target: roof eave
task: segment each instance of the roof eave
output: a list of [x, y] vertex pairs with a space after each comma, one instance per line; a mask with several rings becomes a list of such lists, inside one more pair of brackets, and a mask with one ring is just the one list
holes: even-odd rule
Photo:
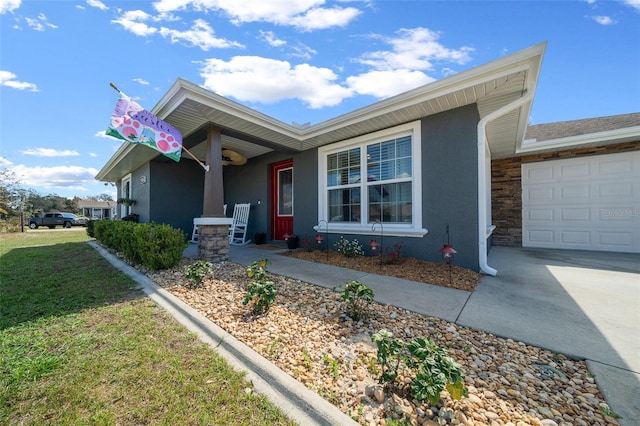
[[517, 154], [532, 153], [544, 151], [551, 151], [571, 148], [589, 145], [608, 145], [618, 143], [633, 141], [640, 141], [640, 126], [625, 128], [602, 132], [598, 132], [567, 137], [547, 140], [539, 142], [534, 139], [525, 140], [522, 145], [516, 152]]

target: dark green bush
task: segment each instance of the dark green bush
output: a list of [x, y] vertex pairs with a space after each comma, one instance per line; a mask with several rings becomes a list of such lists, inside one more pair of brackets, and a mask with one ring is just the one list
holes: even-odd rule
[[92, 220], [90, 219], [86, 221], [87, 228], [86, 229], [87, 235], [92, 238], [95, 238], [94, 228], [96, 221], [97, 220]]
[[117, 221], [99, 220], [93, 224], [94, 237], [103, 245], [120, 253], [130, 262], [134, 264], [140, 264], [154, 270], [171, 268], [177, 266], [182, 258], [184, 250], [187, 246], [186, 236], [181, 230], [175, 229], [168, 225], [156, 224], [143, 224], [126, 221]]
[[136, 248], [135, 252], [140, 256], [140, 260], [142, 264], [154, 270], [170, 268], [178, 265], [183, 256], [183, 251], [187, 246], [186, 237], [181, 230], [177, 230], [167, 225], [152, 224], [140, 226], [132, 223], [134, 226], [134, 232], [136, 244]]

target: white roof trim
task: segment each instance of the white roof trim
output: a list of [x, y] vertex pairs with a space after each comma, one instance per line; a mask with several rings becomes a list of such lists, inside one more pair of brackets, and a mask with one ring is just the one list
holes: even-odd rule
[[528, 153], [551, 149], [568, 148], [582, 145], [597, 144], [602, 145], [615, 143], [624, 140], [631, 140], [633, 139], [640, 140], [640, 126], [624, 128], [609, 131], [592, 133], [554, 139], [539, 142], [535, 139], [529, 139], [522, 142], [521, 146], [516, 149], [516, 154], [524, 153]]

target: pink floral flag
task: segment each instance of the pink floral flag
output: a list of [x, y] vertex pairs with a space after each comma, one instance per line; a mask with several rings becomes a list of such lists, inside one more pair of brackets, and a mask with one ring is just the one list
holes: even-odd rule
[[132, 143], [146, 145], [158, 151], [177, 162], [180, 160], [182, 147], [182, 134], [174, 127], [147, 111], [136, 102], [122, 93], [120, 98], [117, 102], [108, 127], [105, 134]]

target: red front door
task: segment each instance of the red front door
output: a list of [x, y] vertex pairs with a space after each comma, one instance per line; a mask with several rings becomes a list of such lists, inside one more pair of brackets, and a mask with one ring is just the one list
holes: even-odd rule
[[270, 192], [271, 218], [271, 240], [284, 240], [284, 234], [293, 234], [293, 208], [294, 204], [293, 195], [293, 161], [292, 159], [272, 164], [270, 170], [271, 183]]

